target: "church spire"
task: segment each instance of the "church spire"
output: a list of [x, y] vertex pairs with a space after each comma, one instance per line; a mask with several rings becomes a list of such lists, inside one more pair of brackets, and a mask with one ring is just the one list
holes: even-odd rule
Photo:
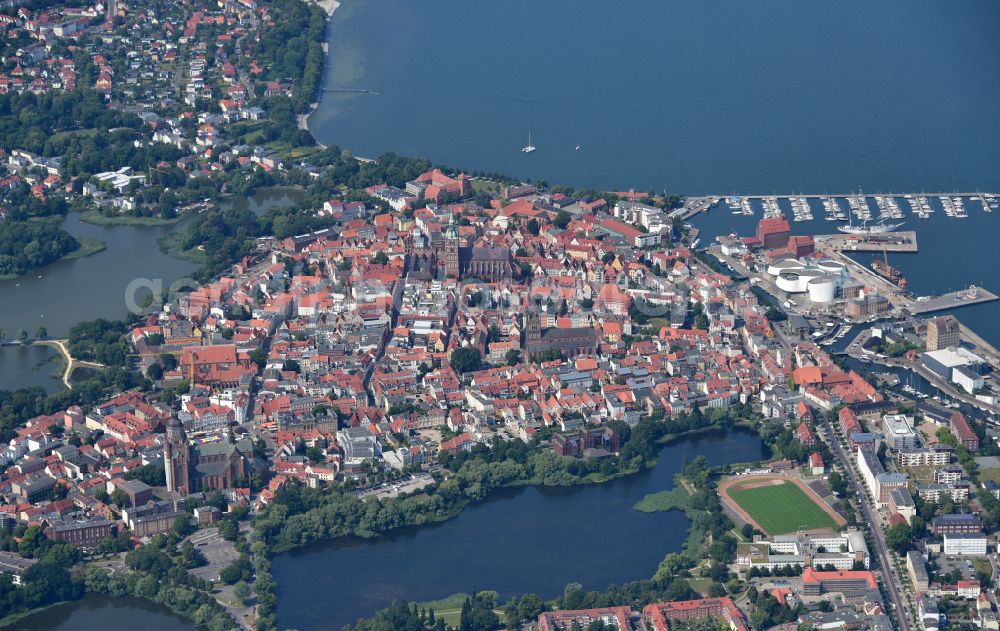
[[450, 219], [444, 234], [445, 238], [451, 240], [458, 240], [457, 228], [453, 212]]

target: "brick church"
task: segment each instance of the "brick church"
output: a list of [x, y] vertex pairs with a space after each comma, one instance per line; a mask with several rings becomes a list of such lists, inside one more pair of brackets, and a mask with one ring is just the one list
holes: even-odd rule
[[164, 463], [168, 491], [182, 496], [201, 491], [229, 489], [235, 487], [238, 481], [249, 476], [253, 469], [253, 446], [249, 439], [236, 440], [230, 430], [198, 439], [190, 443], [179, 420], [175, 417], [168, 423], [164, 448]]
[[436, 278], [440, 276], [461, 279], [478, 279], [485, 282], [499, 282], [518, 278], [519, 270], [508, 247], [461, 247], [453, 215], [441, 238], [433, 241], [427, 246], [415, 243], [409, 259], [409, 272]]

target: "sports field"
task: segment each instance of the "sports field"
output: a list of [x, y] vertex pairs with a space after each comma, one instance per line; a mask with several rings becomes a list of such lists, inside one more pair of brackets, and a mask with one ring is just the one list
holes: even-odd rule
[[832, 516], [795, 484], [787, 482], [745, 488], [729, 488], [728, 494], [756, 523], [770, 535], [783, 534], [796, 531], [838, 527]]

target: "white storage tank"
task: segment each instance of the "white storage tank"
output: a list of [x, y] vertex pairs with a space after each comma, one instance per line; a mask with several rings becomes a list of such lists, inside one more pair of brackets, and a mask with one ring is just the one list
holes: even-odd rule
[[829, 303], [834, 300], [838, 283], [838, 276], [829, 274], [813, 278], [808, 283], [808, 293], [811, 301], [817, 303]]
[[822, 274], [816, 270], [805, 269], [798, 272], [783, 272], [776, 280], [776, 285], [781, 289], [789, 293], [802, 293], [807, 291], [809, 282], [817, 276]]
[[841, 275], [846, 271], [845, 265], [835, 260], [829, 259], [824, 259], [817, 262], [817, 267], [827, 273]]
[[768, 274], [774, 277], [778, 276], [784, 272], [795, 272], [804, 269], [805, 267], [802, 263], [795, 259], [789, 258], [774, 262], [768, 266], [767, 271]]

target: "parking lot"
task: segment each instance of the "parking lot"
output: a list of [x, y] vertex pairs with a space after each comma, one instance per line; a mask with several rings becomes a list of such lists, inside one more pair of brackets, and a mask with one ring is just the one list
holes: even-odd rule
[[399, 482], [386, 483], [375, 488], [364, 491], [358, 495], [361, 499], [370, 496], [375, 496], [379, 498], [388, 498], [395, 497], [401, 493], [412, 493], [431, 485], [435, 483], [433, 478], [429, 475], [424, 474], [422, 475], [416, 475], [410, 480]]
[[189, 537], [189, 541], [209, 560], [207, 565], [191, 570], [192, 574], [204, 580], [217, 581], [221, 570], [234, 562], [239, 556], [232, 542], [226, 540], [219, 536], [217, 528], [209, 528], [199, 531]]

